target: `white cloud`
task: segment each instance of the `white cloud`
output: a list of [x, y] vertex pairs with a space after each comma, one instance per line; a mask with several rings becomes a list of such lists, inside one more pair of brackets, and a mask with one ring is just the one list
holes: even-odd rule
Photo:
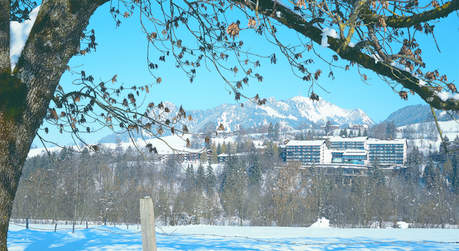
[[40, 5], [31, 11], [29, 15], [30, 19], [25, 21], [21, 23], [14, 21], [10, 23], [10, 58], [13, 70], [18, 61], [26, 42], [33, 25], [37, 16]]

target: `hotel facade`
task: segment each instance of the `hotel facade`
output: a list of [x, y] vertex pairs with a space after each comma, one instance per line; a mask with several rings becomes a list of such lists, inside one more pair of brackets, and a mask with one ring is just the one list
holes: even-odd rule
[[371, 166], [372, 165], [385, 166], [403, 166], [406, 161], [407, 144], [405, 139], [386, 140], [382, 140], [364, 137], [347, 138], [335, 137], [328, 137], [321, 140], [292, 140], [285, 144], [283, 156], [285, 161], [290, 162], [300, 162], [304, 165], [325, 164]]

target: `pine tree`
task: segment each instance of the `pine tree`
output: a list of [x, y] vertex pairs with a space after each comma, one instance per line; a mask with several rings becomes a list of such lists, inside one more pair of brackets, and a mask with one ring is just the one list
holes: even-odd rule
[[221, 197], [222, 205], [224, 209], [228, 216], [239, 216], [239, 222], [241, 225], [246, 213], [244, 203], [246, 199], [247, 193], [247, 174], [244, 166], [242, 162], [235, 158], [228, 157], [230, 158], [225, 164], [225, 168], [224, 166], [221, 188]]
[[273, 138], [271, 138], [275, 141], [279, 140], [280, 134], [280, 127], [279, 123], [277, 123], [274, 125], [273, 132]]
[[185, 190], [190, 191], [195, 190], [196, 186], [196, 180], [193, 165], [188, 165], [186, 170], [185, 173], [185, 177], [184, 181], [183, 186]]
[[226, 146], [227, 152], [228, 154], [232, 154], [236, 153], [236, 146], [230, 142], [228, 142]]
[[216, 149], [217, 156], [218, 155], [222, 153], [222, 147], [220, 143], [219, 143]]
[[228, 150], [227, 145], [223, 142], [221, 146], [221, 152], [220, 150], [221, 154], [229, 153]]
[[204, 168], [202, 164], [200, 164], [197, 170], [196, 175], [196, 185], [199, 192], [202, 192], [205, 187], [206, 181], [206, 176], [204, 172]]
[[430, 160], [429, 160], [426, 165], [424, 169], [423, 177], [423, 181], [426, 185], [428, 189], [435, 187], [438, 174], [438, 170], [439, 169], [435, 168], [434, 163]]
[[272, 123], [270, 122], [267, 129], [267, 137], [272, 140], [273, 140], [274, 136], [274, 127]]
[[217, 159], [218, 154], [217, 147], [216, 148], [215, 144], [212, 144], [211, 148], [212, 154], [211, 152], [211, 157], [210, 159], [212, 164], [216, 164], [218, 161], [218, 157]]
[[258, 157], [255, 151], [251, 151], [248, 157], [248, 162], [249, 166], [247, 171], [248, 179], [248, 183], [250, 187], [256, 187], [258, 188], [261, 184], [262, 177], [262, 173], [261, 166], [259, 162]]
[[213, 169], [211, 165], [208, 165], [205, 179], [206, 177], [206, 192], [209, 194], [213, 194], [215, 186], [216, 186], [216, 181], [217, 183], [216, 177], [214, 173]]
[[209, 159], [208, 158], [207, 152], [205, 151], [201, 153], [200, 158], [200, 163], [203, 165], [207, 163], [208, 163]]

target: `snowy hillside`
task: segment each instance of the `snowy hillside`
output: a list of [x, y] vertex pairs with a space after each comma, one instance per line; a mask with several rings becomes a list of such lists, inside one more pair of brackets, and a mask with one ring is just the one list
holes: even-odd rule
[[[176, 135], [166, 136], [159, 138], [148, 139], [144, 140], [140, 139], [135, 142], [135, 145], [131, 142], [109, 143], [102, 143], [98, 145], [99, 147], [114, 150], [120, 148], [125, 151], [129, 147], [133, 148], [137, 147], [142, 150], [145, 150], [146, 145], [149, 144], [157, 150], [158, 154], [167, 154], [189, 152], [199, 152], [203, 149], [193, 149], [186, 146], [186, 139], [191, 139], [192, 138], [190, 134], [186, 134], [182, 136]], [[28, 158], [33, 157], [39, 155], [46, 154], [46, 149], [42, 148], [34, 148], [29, 151]], [[51, 152], [57, 152], [63, 149], [60, 147], [53, 147], [47, 149]], [[71, 148], [77, 151], [81, 151], [84, 149], [81, 147], [72, 146]]]
[[[397, 126], [402, 126], [406, 125], [426, 122], [433, 121], [433, 118], [430, 107], [427, 105], [412, 105], [401, 108], [390, 114], [384, 122], [393, 122]], [[443, 121], [452, 120], [452, 114], [444, 111], [436, 111], [437, 116], [438, 120]], [[455, 117], [459, 119], [459, 113], [456, 113]]]
[[[398, 127], [397, 128], [399, 132], [397, 136], [399, 138], [408, 137], [408, 147], [417, 146], [422, 152], [427, 153], [431, 150], [438, 150], [440, 146], [441, 140], [439, 136], [436, 128], [434, 122], [426, 122], [422, 123], [417, 123], [404, 126]], [[459, 137], [459, 121], [452, 120], [448, 121], [439, 121], [439, 124], [442, 131], [444, 137], [446, 137], [451, 141], [458, 137]]]

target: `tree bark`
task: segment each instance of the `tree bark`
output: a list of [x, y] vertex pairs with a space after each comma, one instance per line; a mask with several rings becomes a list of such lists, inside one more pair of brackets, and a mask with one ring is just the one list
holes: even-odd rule
[[[8, 73], [0, 75], [0, 251], [7, 251], [7, 246], [6, 242], [9, 222], [14, 199], [22, 172], [22, 168], [36, 133], [42, 123], [56, 88], [70, 58], [79, 52], [81, 35], [88, 24], [89, 19], [97, 8], [109, 0], [49, 0], [43, 2], [34, 25], [14, 71], [10, 75], [9, 40], [9, 29], [8, 33], [8, 42], [5, 46], [1, 41], [5, 25], [1, 26], [5, 11], [9, 13], [9, 9], [0, 8], [0, 70], [4, 65], [8, 65]], [[0, 0], [0, 5], [7, 3], [9, 8], [9, 1]], [[5, 54], [3, 47], [8, 48]]]
[[361, 14], [362, 20], [366, 23], [371, 23], [378, 24], [380, 19], [380, 18], [384, 18], [385, 22], [388, 27], [397, 28], [410, 27], [421, 23], [430, 21], [446, 17], [451, 13], [455, 11], [459, 10], [459, 0], [451, 0], [438, 7], [431, 10], [409, 16], [401, 16], [397, 15], [391, 16], [381, 16], [371, 12], [368, 8], [364, 10]]
[[6, 72], [10, 72], [10, 53], [9, 49], [10, 37], [10, 27], [9, 25], [10, 13], [9, 9], [10, 5], [10, 0], [0, 0], [0, 14], [0, 74]]
[[5, 114], [0, 112], [0, 250], [2, 251], [7, 250], [6, 242], [9, 222], [13, 205], [14, 197], [18, 186], [23, 165], [25, 160], [31, 143], [34, 137], [24, 135], [20, 135], [23, 128], [17, 123]]

